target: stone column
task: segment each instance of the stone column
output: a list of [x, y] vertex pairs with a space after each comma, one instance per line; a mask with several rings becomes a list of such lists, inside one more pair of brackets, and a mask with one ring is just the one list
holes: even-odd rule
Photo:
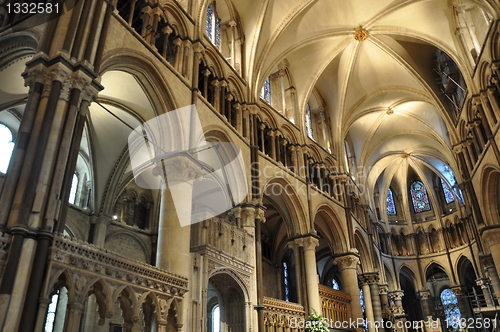
[[428, 321], [432, 319], [432, 313], [431, 306], [429, 298], [430, 294], [430, 290], [421, 290], [419, 291], [418, 292], [418, 297], [420, 300], [423, 312]]
[[340, 273], [341, 277], [341, 281], [343, 290], [351, 296], [351, 317], [354, 321], [359, 318], [364, 318], [360, 303], [360, 294], [358, 284], [357, 271], [357, 267], [360, 262], [359, 258], [356, 254], [352, 253], [347, 253], [347, 254], [334, 258], [334, 264], [339, 266]]
[[[303, 265], [301, 261], [301, 256], [300, 247], [297, 241], [291, 240], [293, 241], [288, 242], [288, 247], [293, 251], [295, 259], [296, 265], [295, 270], [295, 274], [297, 289], [297, 302], [307, 308], [307, 297], [306, 292], [307, 288], [302, 286], [307, 282], [303, 278], [301, 269], [299, 268]], [[298, 242], [300, 243], [300, 239]]]
[[185, 277], [189, 277], [190, 271], [190, 233], [193, 180], [198, 177], [201, 167], [196, 160], [189, 155], [185, 154], [176, 156], [161, 162], [161, 166], [154, 167], [156, 174], [162, 176], [164, 185], [162, 192], [161, 199], [158, 238], [157, 261], [155, 265], [168, 271]]
[[381, 302], [379, 294], [380, 293], [379, 280], [379, 275], [376, 271], [375, 273], [366, 273], [364, 274], [366, 282], [369, 284], [372, 301], [373, 312], [375, 321], [382, 322], [382, 309]]
[[319, 244], [319, 242], [317, 238], [311, 235], [300, 239], [296, 239], [295, 242], [298, 245], [303, 247], [304, 253], [304, 261], [306, 282], [306, 286], [308, 302], [310, 310], [314, 310], [319, 313], [322, 313], [321, 303], [319, 295], [319, 291], [318, 284], [319, 283], [317, 271], [315, 249]]
[[[187, 154], [178, 154], [178, 155], [162, 161], [154, 169], [156, 175], [162, 176], [163, 183], [161, 196], [156, 266], [169, 272], [188, 278], [190, 277], [192, 268], [190, 250], [190, 238], [193, 180], [199, 176], [201, 170], [201, 166], [194, 158]], [[184, 299], [181, 303], [181, 310], [183, 313], [177, 322], [182, 326], [187, 326], [189, 303], [188, 299]]]
[[394, 304], [394, 312], [395, 316], [400, 315], [404, 315], [403, 302], [404, 291], [398, 289], [389, 293], [389, 296]]
[[[484, 246], [486, 250], [490, 252], [490, 258], [483, 261], [489, 272], [493, 287], [496, 299], [500, 299], [500, 282], [498, 282], [498, 278], [500, 266], [500, 228], [495, 228], [493, 229], [489, 229], [483, 232], [482, 237]], [[496, 279], [495, 276], [495, 271], [496, 273]]]
[[[392, 314], [394, 318], [394, 323], [398, 324], [397, 322], [401, 321], [404, 322], [405, 320], [405, 315], [404, 310], [402, 304], [402, 298], [404, 294], [404, 290], [397, 290], [392, 292], [391, 293], [390, 291], [389, 296], [394, 304], [393, 308], [392, 309]], [[399, 329], [397, 328], [394, 330], [398, 331], [402, 331], [405, 329]]]
[[67, 309], [65, 325], [64, 331], [79, 331], [81, 318], [82, 318], [83, 308], [81, 305], [73, 304], [74, 305], [69, 305]]
[[379, 287], [379, 292], [381, 303], [382, 310], [385, 315], [387, 315], [389, 311], [389, 307], [388, 292], [388, 285], [384, 284], [380, 284]]
[[365, 274], [363, 274], [358, 276], [359, 281], [361, 285], [363, 292], [364, 301], [365, 307], [365, 312], [367, 324], [368, 331], [371, 332], [375, 332], [376, 330], [374, 322], [375, 321], [374, 316], [372, 303], [372, 299], [370, 287], [368, 283], [369, 276], [365, 276]]
[[500, 296], [500, 279], [497, 272], [495, 264], [491, 255], [485, 255], [481, 257], [482, 259], [485, 270], [490, 279], [493, 292], [495, 299], [499, 300]]
[[490, 280], [487, 278], [478, 278], [480, 279], [476, 279], [476, 284], [481, 287], [486, 303], [487, 307], [494, 306], [494, 303], [491, 291], [490, 290]]

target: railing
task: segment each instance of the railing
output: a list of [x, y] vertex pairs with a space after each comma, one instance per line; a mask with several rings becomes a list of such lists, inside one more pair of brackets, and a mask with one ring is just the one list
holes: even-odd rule
[[192, 226], [191, 235], [191, 247], [195, 250], [202, 250], [208, 246], [223, 252], [232, 257], [237, 259], [242, 262], [251, 263], [254, 256], [254, 237], [249, 233], [234, 223], [217, 217], [213, 217], [202, 222], [196, 224]]
[[126, 281], [137, 286], [143, 286], [160, 289], [175, 288], [174, 292], [182, 296], [187, 290], [187, 279], [150, 265], [145, 263], [121, 256], [109, 251], [79, 240], [75, 240], [67, 236], [56, 236], [52, 244], [50, 260], [57, 265], [62, 265], [68, 268], [77, 268], [89, 271], [93, 274], [99, 274], [105, 277]]
[[169, 309], [178, 307], [188, 289], [188, 279], [136, 260], [121, 256], [88, 243], [65, 236], [56, 235], [50, 248], [47, 281], [41, 296], [38, 321], [43, 321], [50, 300], [55, 291], [65, 286], [70, 296], [67, 303], [68, 314], [66, 324], [73, 330], [79, 326], [82, 316], [82, 311], [90, 295], [95, 295], [100, 322], [110, 318], [114, 309], [116, 299], [120, 300], [121, 306], [125, 306], [126, 310], [122, 310], [123, 322], [131, 326], [142, 321], [140, 313], [144, 305], [150, 305], [153, 309], [148, 317], [144, 316], [145, 321], [150, 321], [151, 315], [155, 315], [159, 327], [167, 324]]
[[305, 320], [305, 311], [303, 306], [299, 304], [293, 303], [271, 298], [264, 297], [264, 323], [266, 332], [301, 332], [305, 329], [297, 327]]
[[335, 290], [329, 287], [323, 285], [319, 285], [319, 291], [321, 300], [322, 312], [323, 317], [328, 319], [331, 321], [339, 321], [344, 322], [349, 320], [350, 316], [350, 305], [351, 297], [347, 294], [343, 292]]

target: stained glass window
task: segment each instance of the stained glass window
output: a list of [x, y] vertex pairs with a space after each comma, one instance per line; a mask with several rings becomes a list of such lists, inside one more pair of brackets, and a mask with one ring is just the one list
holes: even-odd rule
[[215, 9], [215, 5], [212, 1], [207, 7], [206, 20], [206, 33], [212, 43], [218, 48], [220, 48], [220, 43], [221, 39], [220, 28], [221, 28], [220, 23], [221, 21]]
[[340, 286], [338, 282], [334, 277], [332, 280], [332, 288], [336, 290], [340, 290]]
[[270, 79], [268, 76], [267, 78], [264, 82], [264, 84], [261, 91], [260, 98], [264, 99], [265, 100], [270, 104], [271, 102], [271, 92], [270, 83]]
[[[451, 169], [447, 166], [446, 165], [443, 174], [448, 182], [450, 184], [454, 194], [459, 198], [462, 203], [464, 203], [464, 201], [462, 193], [459, 187], [456, 179]], [[445, 195], [446, 197], [446, 193], [445, 191]], [[450, 192], [451, 194], [451, 189]]]
[[78, 178], [77, 174], [74, 174], [72, 180], [71, 186], [70, 193], [69, 197], [68, 202], [72, 204], [75, 204], [76, 195], [78, 187]]
[[448, 288], [442, 291], [440, 297], [443, 307], [446, 320], [447, 326], [451, 327], [453, 331], [459, 331], [460, 327], [461, 314], [458, 305], [458, 300], [456, 296], [451, 289]]
[[395, 203], [393, 196], [392, 190], [389, 187], [386, 201], [386, 205], [387, 214], [390, 215], [397, 215]]
[[213, 35], [213, 20], [214, 14], [213, 16], [214, 10], [214, 8], [213, 3], [210, 3], [207, 8], [206, 25], [206, 31], [207, 37], [208, 35], [211, 40], [211, 36]]
[[290, 294], [289, 275], [288, 266], [286, 262], [283, 262], [283, 279], [284, 285], [285, 301], [289, 301]]
[[447, 183], [443, 179], [439, 179], [441, 180], [441, 184], [445, 198], [447, 204], [448, 204], [454, 201], [454, 197]]
[[9, 165], [12, 153], [14, 147], [13, 136], [11, 131], [8, 127], [3, 124], [0, 124], [0, 173], [6, 173]]
[[360, 303], [362, 310], [363, 314], [365, 312], [366, 306], [365, 308], [364, 294], [362, 289], [360, 289]]
[[306, 110], [306, 117], [305, 121], [306, 131], [307, 135], [311, 138], [313, 138], [313, 134], [312, 119], [311, 109], [309, 103], [307, 103]]
[[221, 42], [220, 27], [220, 23], [221, 21], [217, 13], [215, 13], [215, 36], [214, 43], [216, 46], [216, 47], [220, 49]]
[[59, 295], [59, 290], [57, 293], [53, 295], [51, 299], [51, 303], [49, 304], [46, 319], [44, 332], [52, 332], [54, 328], [54, 323], [56, 315], [56, 312]]
[[415, 213], [430, 211], [431, 209], [427, 193], [424, 184], [420, 181], [414, 181], [410, 187], [410, 192]]

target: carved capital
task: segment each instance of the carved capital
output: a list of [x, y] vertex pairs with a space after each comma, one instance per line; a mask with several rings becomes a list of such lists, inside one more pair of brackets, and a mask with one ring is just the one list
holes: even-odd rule
[[372, 272], [370, 273], [365, 273], [358, 276], [359, 281], [363, 284], [377, 284], [379, 281], [379, 276], [377, 272]]
[[383, 285], [379, 285], [379, 295], [387, 295], [388, 291], [388, 285], [384, 284]]
[[390, 292], [389, 291], [388, 295], [391, 299], [393, 301], [401, 301], [403, 296], [404, 296], [404, 291], [402, 290], [398, 290]]
[[334, 264], [339, 266], [340, 269], [356, 269], [360, 261], [358, 256], [354, 254], [346, 254], [346, 255], [338, 257], [335, 258], [333, 262]]
[[495, 265], [492, 257], [491, 254], [487, 254], [489, 255], [484, 255], [481, 257], [484, 267], [487, 269], [491, 268], [495, 268]]
[[418, 291], [418, 297], [422, 300], [428, 300], [430, 296], [430, 291], [428, 290], [422, 290]]
[[307, 236], [305, 237], [299, 238], [294, 240], [294, 241], [296, 245], [304, 248], [304, 250], [315, 250], [315, 248], [319, 245], [319, 241], [316, 237], [312, 236]]
[[153, 168], [153, 174], [156, 176], [163, 176], [163, 180], [170, 182], [168, 183], [177, 182], [188, 182], [194, 180], [202, 175], [201, 172], [202, 167], [195, 159], [190, 156], [186, 154], [182, 154], [161, 161], [157, 166]]
[[491, 283], [489, 278], [480, 278], [476, 279], [476, 284], [482, 288], [480, 289], [488, 289]]

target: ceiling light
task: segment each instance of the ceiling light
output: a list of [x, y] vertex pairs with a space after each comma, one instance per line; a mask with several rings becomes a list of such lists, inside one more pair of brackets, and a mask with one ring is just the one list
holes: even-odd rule
[[118, 218], [119, 217], [115, 215], [111, 218], [113, 218], [113, 220], [117, 220]]

